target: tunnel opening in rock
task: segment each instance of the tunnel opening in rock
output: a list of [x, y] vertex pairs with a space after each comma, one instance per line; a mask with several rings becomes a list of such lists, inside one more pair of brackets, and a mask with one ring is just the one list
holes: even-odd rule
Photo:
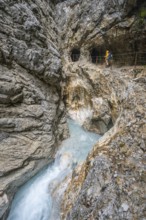
[[92, 48], [91, 53], [90, 51], [91, 59], [92, 63], [97, 63], [98, 58], [99, 54], [98, 49], [96, 48]]
[[71, 58], [72, 62], [75, 62], [79, 60], [80, 56], [80, 49], [76, 48], [73, 48], [71, 51]]
[[101, 47], [93, 47], [90, 51], [91, 62], [93, 63], [97, 63], [98, 64], [103, 63], [104, 59], [104, 57], [105, 49]]

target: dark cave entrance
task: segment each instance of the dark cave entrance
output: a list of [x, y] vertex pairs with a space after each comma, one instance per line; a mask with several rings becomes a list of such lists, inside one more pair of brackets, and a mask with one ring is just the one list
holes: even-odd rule
[[80, 56], [80, 50], [77, 48], [73, 48], [71, 51], [71, 58], [72, 62], [75, 62], [79, 60]]
[[100, 47], [93, 47], [90, 52], [91, 60], [92, 63], [102, 64], [104, 61], [105, 49], [99, 46]]
[[92, 63], [97, 63], [98, 59], [99, 53], [97, 49], [98, 48], [92, 48], [92, 49], [90, 53]]

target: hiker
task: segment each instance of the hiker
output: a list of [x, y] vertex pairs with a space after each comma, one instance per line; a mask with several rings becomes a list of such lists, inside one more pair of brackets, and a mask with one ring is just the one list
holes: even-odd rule
[[112, 54], [109, 50], [106, 50], [105, 58], [106, 66], [107, 67], [111, 66], [112, 64], [113, 55]]
[[105, 56], [105, 60], [106, 66], [107, 68], [109, 66], [108, 59], [109, 54], [109, 50], [106, 50]]

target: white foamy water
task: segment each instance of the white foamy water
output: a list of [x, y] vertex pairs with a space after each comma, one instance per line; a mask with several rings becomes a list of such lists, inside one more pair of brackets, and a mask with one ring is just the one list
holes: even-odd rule
[[[17, 193], [13, 201], [9, 215], [7, 220], [60, 220], [59, 213], [59, 207], [60, 206], [56, 205], [55, 209], [53, 204], [57, 204], [54, 197], [52, 197], [52, 193], [56, 186], [64, 180], [66, 176], [70, 174], [77, 164], [82, 163], [86, 158], [89, 152], [100, 137], [99, 135], [89, 132], [84, 131], [81, 127], [72, 120], [68, 120], [69, 127], [70, 133], [70, 137], [62, 143], [59, 150], [56, 155], [55, 162], [51, 165], [50, 165], [45, 169], [34, 177], [23, 186], [20, 189]], [[59, 195], [64, 192], [58, 192], [58, 196]]]
[[83, 124], [88, 118], [91, 119], [93, 115], [93, 111], [90, 107], [86, 108], [88, 107], [84, 108], [81, 108], [77, 110], [69, 110], [69, 114], [72, 119], [76, 121], [81, 125], [83, 125]]

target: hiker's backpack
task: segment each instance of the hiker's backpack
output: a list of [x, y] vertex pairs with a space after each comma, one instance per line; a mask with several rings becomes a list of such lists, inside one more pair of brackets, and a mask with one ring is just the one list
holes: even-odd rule
[[112, 53], [109, 53], [108, 59], [112, 59], [113, 57]]

